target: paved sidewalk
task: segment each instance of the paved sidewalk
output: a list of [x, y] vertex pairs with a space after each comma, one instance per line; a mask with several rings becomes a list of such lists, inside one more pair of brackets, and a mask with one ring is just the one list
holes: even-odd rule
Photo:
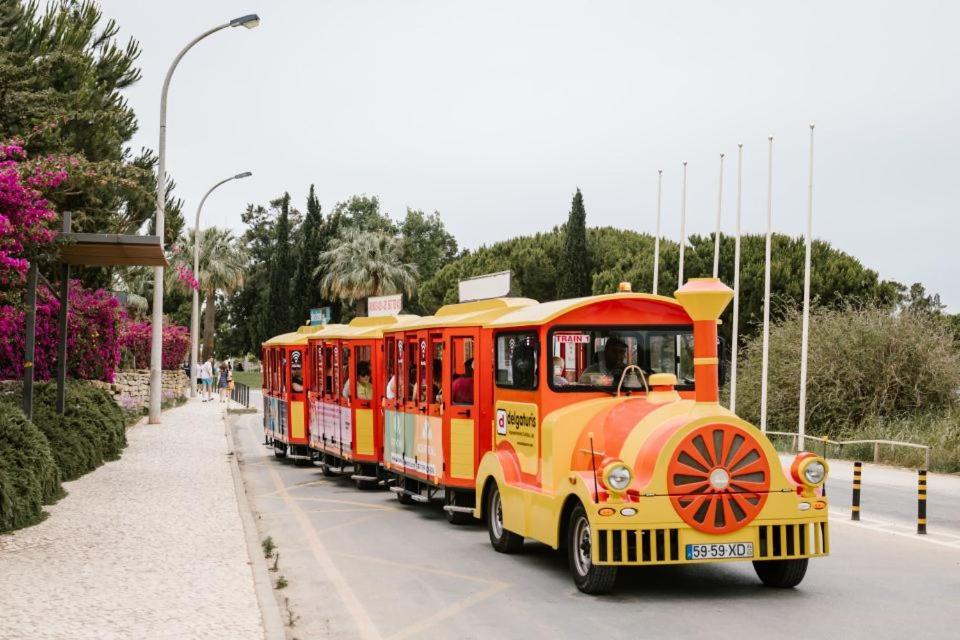
[[39, 525], [0, 538], [0, 639], [70, 638], [219, 638], [242, 639], [263, 637], [262, 624], [232, 478], [221, 412], [226, 404], [194, 401], [163, 414], [163, 425], [139, 424], [128, 431], [129, 444], [121, 458], [65, 486], [70, 495], [48, 509], [49, 517]]

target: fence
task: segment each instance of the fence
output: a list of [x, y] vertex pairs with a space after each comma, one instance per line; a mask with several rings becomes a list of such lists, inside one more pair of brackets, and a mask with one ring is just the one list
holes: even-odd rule
[[[929, 470], [930, 456], [930, 446], [901, 441], [866, 439], [839, 441], [817, 436], [805, 435], [804, 439], [820, 444], [820, 452], [823, 457], [827, 457], [827, 445], [837, 447], [837, 456], [842, 457], [843, 447], [853, 445], [873, 444], [874, 463], [880, 463], [880, 446], [903, 447], [923, 450], [924, 458], [924, 468]], [[767, 435], [792, 437], [791, 451], [797, 452], [799, 432], [788, 432], [766, 431]], [[809, 445], [811, 451], [815, 445]]]
[[250, 390], [248, 386], [242, 383], [236, 382], [235, 381], [233, 390], [231, 392], [231, 400], [246, 407], [250, 405], [249, 396]]

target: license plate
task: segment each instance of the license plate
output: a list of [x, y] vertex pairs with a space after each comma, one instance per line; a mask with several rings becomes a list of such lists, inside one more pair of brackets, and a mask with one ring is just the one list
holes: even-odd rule
[[686, 560], [716, 559], [733, 558], [752, 558], [754, 555], [754, 545], [750, 542], [736, 542], [728, 543], [690, 544], [686, 545]]

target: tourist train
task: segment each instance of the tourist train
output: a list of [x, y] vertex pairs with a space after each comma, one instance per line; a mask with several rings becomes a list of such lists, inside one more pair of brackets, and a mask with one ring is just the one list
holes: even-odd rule
[[792, 588], [804, 578], [809, 558], [828, 554], [828, 504], [822, 488], [829, 470], [825, 459], [808, 452], [800, 453], [785, 470], [769, 438], [720, 404], [719, 391], [724, 373], [718, 355], [718, 321], [733, 292], [715, 278], [691, 279], [671, 297], [634, 293], [626, 283], [616, 293], [542, 303], [522, 298], [504, 297], [446, 305], [429, 317], [400, 315], [356, 318], [346, 325], [307, 326], [263, 344], [264, 435], [278, 456], [320, 466], [324, 474], [348, 476], [360, 490], [387, 487], [404, 504], [439, 500], [452, 524], [483, 519], [495, 551], [519, 553], [526, 537], [567, 552], [572, 579], [581, 591], [595, 595], [611, 590], [619, 567], [741, 561], [751, 561], [763, 584]]

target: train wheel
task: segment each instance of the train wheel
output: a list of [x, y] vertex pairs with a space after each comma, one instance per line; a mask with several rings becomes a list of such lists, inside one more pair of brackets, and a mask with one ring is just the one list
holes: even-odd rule
[[413, 498], [408, 493], [404, 492], [396, 492], [397, 500], [403, 505], [412, 505], [414, 502]]
[[764, 585], [779, 588], [791, 588], [797, 586], [804, 578], [808, 565], [808, 559], [802, 559], [758, 561], [753, 562], [754, 569]]
[[524, 538], [504, 528], [503, 521], [502, 504], [499, 489], [494, 483], [488, 495], [485, 516], [491, 544], [496, 551], [509, 554], [517, 553], [522, 550]]
[[[473, 515], [470, 513], [451, 511], [445, 511], [446, 517], [451, 524], [458, 525], [468, 524], [474, 521]], [[459, 506], [457, 498], [457, 493], [453, 491], [447, 491], [445, 494], [445, 504], [451, 506]]]
[[285, 445], [275, 442], [274, 443], [274, 454], [276, 458], [280, 459], [284, 459], [287, 454], [287, 450]]
[[606, 594], [613, 588], [617, 573], [617, 566], [597, 566], [592, 563], [592, 539], [590, 522], [582, 505], [578, 504], [572, 511], [567, 529], [568, 533], [567, 547], [570, 570], [577, 588], [582, 592], [594, 595]]
[[[355, 479], [355, 485], [358, 490], [369, 490], [376, 489], [379, 485], [379, 481], [376, 478], [372, 479]], [[368, 470], [364, 465], [356, 464], [355, 467], [355, 471], [357, 475], [364, 475]]]
[[328, 463], [324, 461], [322, 464], [321, 469], [322, 475], [329, 478], [338, 476], [338, 474], [332, 471]]

